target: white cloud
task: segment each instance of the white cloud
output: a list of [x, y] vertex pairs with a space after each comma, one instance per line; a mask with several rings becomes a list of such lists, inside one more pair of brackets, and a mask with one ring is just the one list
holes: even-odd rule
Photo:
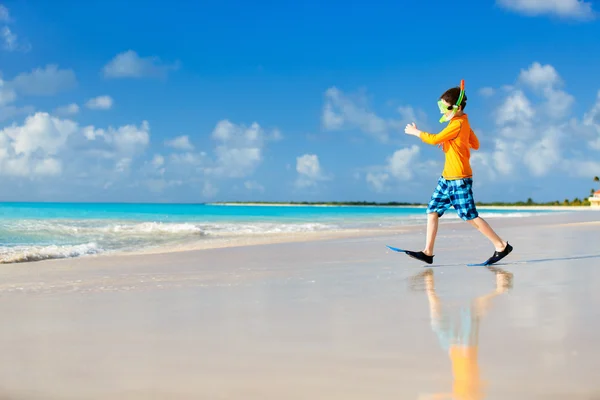
[[490, 97], [494, 95], [495, 93], [495, 89], [491, 87], [484, 87], [479, 90], [480, 95], [486, 97]]
[[165, 145], [179, 150], [193, 150], [194, 146], [190, 143], [189, 138], [186, 134], [181, 136], [175, 137], [175, 138], [171, 140], [165, 141]]
[[389, 190], [387, 184], [393, 180], [406, 182], [415, 179], [418, 170], [422, 172], [431, 171], [431, 168], [438, 168], [437, 163], [432, 161], [420, 161], [420, 147], [416, 144], [409, 147], [397, 150], [390, 156], [386, 160], [385, 164], [380, 166], [370, 167], [371, 171], [367, 173], [365, 179], [368, 185], [376, 192], [381, 193]]
[[552, 65], [542, 65], [538, 62], [534, 62], [528, 69], [524, 70], [522, 69], [519, 76], [520, 81], [536, 89], [545, 89], [556, 85], [562, 83], [562, 81], [556, 70]]
[[409, 148], [405, 148], [395, 151], [392, 156], [388, 160], [387, 169], [391, 175], [399, 180], [405, 181], [413, 179], [414, 174], [413, 170], [414, 166], [414, 163], [420, 153], [418, 145], [413, 145]]
[[17, 42], [18, 38], [16, 34], [13, 33], [9, 27], [5, 26], [0, 29], [0, 37], [2, 40], [2, 46], [4, 50], [9, 51], [13, 51], [17, 50], [18, 46]]
[[332, 179], [328, 176], [322, 170], [318, 156], [315, 154], [305, 154], [296, 158], [296, 170], [298, 174], [298, 177], [296, 181], [296, 186], [300, 188], [314, 186], [319, 181]]
[[389, 181], [390, 175], [384, 172], [375, 173], [369, 172], [366, 176], [366, 182], [375, 192], [380, 193], [387, 191], [387, 182]]
[[547, 171], [551, 170], [554, 165], [560, 163], [562, 156], [560, 148], [560, 131], [553, 129], [548, 131], [538, 140], [533, 143], [528, 151], [526, 151], [523, 159], [524, 163], [529, 169], [532, 176], [538, 177], [546, 175]]
[[330, 87], [325, 93], [325, 100], [322, 111], [321, 122], [322, 128], [328, 131], [335, 131], [356, 129], [373, 137], [384, 143], [388, 142], [390, 136], [390, 132], [400, 132], [407, 123], [413, 122], [426, 125], [426, 114], [419, 110], [415, 110], [412, 106], [400, 106], [396, 108], [399, 118], [390, 118], [384, 119], [369, 109], [367, 99], [365, 95], [361, 93], [352, 95], [346, 95], [342, 91], [335, 87]]
[[330, 103], [326, 103], [323, 110], [322, 123], [323, 127], [327, 130], [338, 130], [342, 128], [344, 124], [344, 119], [342, 115], [339, 115], [334, 112], [334, 106]]
[[165, 163], [165, 159], [162, 155], [158, 154], [154, 156], [151, 163], [155, 168], [159, 168], [163, 166]]
[[264, 192], [265, 189], [264, 186], [255, 181], [246, 181], [244, 182], [244, 186], [247, 190], [251, 191], [255, 191]]
[[[266, 130], [255, 122], [249, 125], [237, 124], [227, 120], [222, 120], [217, 122], [210, 136], [215, 144], [213, 152], [196, 151], [190, 142], [188, 136], [179, 136], [165, 141], [165, 145], [174, 149], [174, 152], [165, 157], [161, 156], [147, 163], [147, 172], [156, 176], [158, 170], [165, 181], [174, 180], [183, 182], [191, 188], [195, 187], [200, 189], [204, 197], [213, 197], [220, 191], [218, 186], [228, 179], [235, 179], [246, 178], [243, 182], [243, 186], [248, 190], [263, 192], [264, 187], [250, 178], [263, 161], [264, 150], [268, 142], [280, 140], [282, 134], [277, 129]], [[155, 182], [153, 187], [157, 190], [160, 186]]]
[[391, 127], [396, 128], [400, 131], [404, 132], [403, 131], [404, 126], [408, 123], [414, 122], [419, 125], [426, 124], [427, 117], [425, 113], [420, 110], [416, 110], [411, 106], [401, 106], [397, 108], [397, 110], [400, 116], [400, 121], [392, 120], [388, 122]]
[[595, 17], [595, 13], [592, 8], [592, 2], [581, 0], [496, 0], [497, 4], [509, 10], [528, 16], [552, 15], [567, 18], [581, 20], [588, 20]]
[[[4, 177], [4, 183], [16, 178], [21, 182], [21, 178], [35, 179], [44, 178], [41, 182], [48, 185], [53, 182], [52, 178], [61, 177], [61, 182], [83, 186], [75, 188], [79, 193], [83, 187], [91, 191], [104, 188], [119, 188], [119, 182], [124, 189], [143, 172], [137, 166], [138, 159], [144, 154], [149, 142], [149, 125], [145, 120], [139, 125], [125, 125], [116, 127], [96, 128], [92, 126], [80, 127], [76, 122], [66, 118], [56, 117], [44, 112], [37, 112], [19, 123], [15, 123], [0, 130], [0, 175]], [[161, 178], [166, 160], [161, 156], [157, 156], [150, 162], [157, 178]], [[165, 181], [163, 187], [176, 186], [177, 176]], [[32, 188], [32, 193], [36, 193], [37, 188]]]
[[244, 177], [252, 174], [262, 160], [262, 155], [263, 147], [269, 135], [256, 122], [247, 127], [243, 125], [237, 125], [227, 120], [223, 120], [218, 122], [212, 133], [212, 137], [218, 144], [215, 150], [216, 156], [215, 167], [205, 169], [208, 174], [229, 177]]
[[270, 136], [270, 140], [277, 141], [279, 141], [283, 139], [283, 136], [280, 130], [278, 129], [273, 129]]
[[178, 62], [171, 65], [162, 64], [158, 57], [140, 57], [134, 50], [128, 50], [117, 55], [103, 68], [104, 76], [108, 78], [131, 78], [154, 77], [162, 77], [166, 75], [169, 70], [174, 70], [178, 69]]
[[12, 125], [3, 129], [1, 132], [12, 140], [11, 144], [16, 155], [23, 155], [28, 157], [38, 150], [51, 155], [55, 154], [65, 145], [68, 136], [76, 132], [78, 127], [75, 122], [68, 120], [61, 120], [51, 116], [47, 113], [39, 112], [26, 119], [23, 126]]
[[10, 16], [9, 11], [4, 5], [0, 4], [0, 22], [4, 22], [6, 23], [10, 22]]
[[543, 108], [547, 116], [551, 118], [559, 119], [565, 116], [569, 111], [574, 102], [574, 97], [558, 88], [564, 84], [561, 78], [553, 66], [549, 65], [542, 65], [538, 62], [534, 62], [527, 70], [521, 70], [518, 81], [528, 87], [534, 90], [535, 93], [545, 98], [546, 102]]
[[181, 165], [194, 166], [196, 167], [208, 165], [209, 161], [205, 152], [196, 153], [188, 152], [182, 153], [170, 154], [170, 161], [177, 165]]
[[318, 156], [314, 154], [304, 154], [303, 156], [297, 157], [296, 162], [296, 170], [298, 173], [311, 179], [318, 179], [321, 175], [321, 169], [319, 161]]
[[397, 110], [400, 116], [400, 120], [392, 120], [388, 121], [389, 126], [396, 131], [404, 135], [404, 127], [408, 124], [414, 122], [422, 130], [429, 131], [433, 128], [427, 123], [427, 116], [424, 112], [420, 110], [416, 110], [411, 106], [401, 106], [397, 108]]
[[78, 124], [69, 120], [62, 120], [45, 113], [39, 112], [27, 118], [23, 125], [13, 125], [0, 130], [0, 174], [11, 176], [30, 177], [46, 175], [58, 175], [62, 170], [62, 163], [57, 157], [65, 147], [68, 138], [77, 132]]
[[546, 115], [551, 118], [556, 119], [560, 119], [564, 117], [569, 113], [570, 109], [575, 102], [575, 98], [568, 93], [562, 90], [558, 90], [553, 88], [549, 88], [544, 93], [546, 100], [543, 109]]
[[70, 115], [74, 115], [78, 113], [80, 109], [78, 105], [76, 103], [72, 103], [67, 105], [63, 106], [57, 108], [55, 112], [60, 115], [64, 115], [66, 116]]
[[19, 92], [28, 95], [50, 96], [66, 90], [74, 88], [77, 84], [75, 73], [70, 69], [59, 69], [57, 65], [48, 65], [44, 68], [38, 68], [34, 69], [29, 73], [24, 73], [20, 74], [11, 81], [11, 87], [13, 87]]
[[336, 130], [356, 128], [368, 134], [372, 135], [382, 141], [387, 141], [388, 137], [388, 130], [390, 126], [390, 122], [385, 120], [374, 113], [368, 110], [365, 104], [365, 99], [361, 97], [355, 101], [335, 87], [331, 87], [325, 93], [325, 103], [323, 108], [322, 125], [324, 129], [332, 131]]
[[583, 126], [589, 129], [589, 134], [590, 138], [588, 142], [590, 147], [596, 150], [600, 150], [600, 89], [597, 94], [596, 102], [589, 111], [584, 114], [583, 121]]
[[96, 181], [101, 180], [105, 188], [118, 188], [119, 181], [123, 186], [131, 186], [131, 182], [143, 185], [151, 190], [161, 187], [167, 187], [171, 184], [167, 181], [163, 186], [157, 181], [149, 182], [155, 178], [161, 178], [161, 161], [164, 165], [164, 157], [156, 157], [149, 162], [143, 163], [138, 167], [137, 162], [145, 153], [150, 141], [150, 124], [146, 121], [142, 121], [140, 125], [128, 124], [116, 127], [110, 126], [106, 128], [97, 128], [93, 126], [87, 126], [80, 129], [71, 146], [68, 160], [72, 172], [84, 170], [88, 171], [90, 176], [94, 176]]
[[214, 184], [209, 181], [205, 181], [203, 185], [202, 193], [203, 195], [204, 196], [208, 198], [212, 198], [216, 196], [217, 195], [219, 190], [218, 189]]
[[566, 159], [568, 160], [564, 160], [564, 168], [569, 171], [572, 176], [583, 178], [589, 180], [591, 176], [597, 176], [600, 169], [600, 161], [590, 160]]
[[34, 168], [32, 172], [36, 175], [43, 176], [55, 176], [59, 175], [62, 171], [62, 165], [60, 161], [54, 158], [46, 158], [35, 164]]
[[[512, 124], [528, 128], [530, 125], [535, 112], [530, 101], [521, 90], [516, 90], [510, 93], [504, 102], [496, 111], [495, 121], [497, 125], [504, 126]], [[511, 132], [510, 128], [507, 132]]]
[[413, 107], [409, 106], [399, 106], [397, 110], [403, 120], [409, 121], [412, 122], [417, 122], [418, 118], [417, 117], [416, 112]]
[[16, 97], [16, 92], [11, 88], [7, 86], [6, 82], [4, 81], [0, 78], [0, 107], [2, 107], [11, 103], [15, 101], [17, 96]]
[[[139, 127], [135, 125], [131, 124], [124, 125], [117, 128], [110, 126], [106, 129], [97, 129], [93, 126], [87, 126], [81, 129], [82, 136], [91, 142], [102, 140], [94, 149], [94, 153], [108, 159], [118, 159], [117, 164], [117, 169], [124, 166], [122, 159], [130, 159], [143, 153], [149, 144], [150, 140], [150, 127], [148, 121], [143, 121]], [[101, 143], [105, 147], [100, 147]]]
[[[505, 99], [495, 111], [497, 130], [489, 135], [494, 137], [494, 147], [490, 150], [484, 149], [473, 152], [472, 163], [475, 172], [495, 181], [508, 180], [513, 182], [531, 177], [538, 178], [560, 174], [577, 175], [572, 166], [581, 166], [594, 161], [585, 159], [585, 148], [594, 147], [597, 139], [600, 149], [600, 125], [596, 126], [594, 121], [600, 112], [600, 94], [596, 105], [585, 114], [580, 122], [575, 118], [568, 119], [574, 99], [572, 95], [557, 88], [564, 83], [553, 66], [534, 63], [525, 70], [520, 71], [518, 82], [532, 89], [537, 96], [529, 97], [519, 86], [507, 86]], [[581, 137], [588, 140], [581, 148]]]
[[86, 107], [90, 109], [97, 110], [107, 110], [112, 108], [114, 102], [112, 98], [113, 97], [111, 97], [107, 95], [102, 95], [104, 96], [99, 96], [88, 100], [86, 103]]
[[120, 173], [128, 171], [131, 165], [132, 161], [133, 160], [129, 157], [125, 157], [118, 160], [115, 166], [115, 172], [119, 172]]
[[[574, 97], [560, 88], [563, 84], [561, 77], [552, 65], [542, 65], [538, 62], [534, 62], [526, 69], [521, 70], [517, 81], [520, 84], [515, 86], [505, 85], [504, 90], [509, 96], [502, 107], [496, 111], [496, 121], [498, 125], [506, 125], [505, 132], [513, 131], [514, 135], [526, 134], [532, 131], [529, 125], [533, 119], [534, 113], [543, 114], [548, 118], [559, 120], [567, 115], [575, 101]], [[538, 106], [535, 112], [531, 100], [524, 91], [529, 90], [538, 97], [545, 101], [542, 105]], [[516, 131], [513, 125], [508, 127], [509, 124], [519, 125], [526, 130]]]
[[143, 151], [149, 143], [149, 125], [147, 121], [143, 121], [140, 127], [131, 124], [122, 126], [115, 130], [109, 127], [109, 132], [112, 136], [117, 150], [122, 153], [129, 154], [135, 154]]
[[8, 106], [0, 107], [0, 122], [5, 121], [18, 116], [22, 114], [31, 114], [35, 111], [34, 107], [30, 106], [17, 107], [10, 105]]
[[[11, 52], [16, 51], [28, 52], [31, 48], [31, 45], [25, 41], [19, 40], [18, 36], [9, 26], [5, 25], [0, 27], [0, 49]], [[0, 23], [8, 24], [12, 22], [8, 8], [0, 4]]]

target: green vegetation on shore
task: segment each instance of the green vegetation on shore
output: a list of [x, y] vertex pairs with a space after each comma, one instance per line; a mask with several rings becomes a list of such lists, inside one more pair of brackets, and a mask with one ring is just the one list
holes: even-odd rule
[[[279, 202], [257, 201], [231, 201], [229, 202], [216, 202], [211, 204], [228, 204], [251, 205], [299, 205], [314, 206], [318, 205], [323, 206], [428, 206], [424, 203], [392, 202], [378, 202], [356, 201], [332, 201], [316, 202], [300, 201]], [[518, 206], [535, 206], [539, 207], [548, 206], [590, 206], [588, 199], [582, 199], [576, 198], [572, 200], [566, 199], [562, 201], [544, 202], [542, 203], [534, 202], [531, 198], [526, 201], [513, 202], [509, 203], [505, 202], [493, 202], [489, 203], [481, 202], [476, 202], [476, 206], [507, 206], [511, 207]]]

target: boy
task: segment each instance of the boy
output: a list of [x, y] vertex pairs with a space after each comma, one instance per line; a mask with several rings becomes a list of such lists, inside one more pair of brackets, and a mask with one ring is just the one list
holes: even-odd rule
[[443, 93], [438, 102], [438, 106], [443, 116], [439, 122], [449, 121], [447, 127], [437, 134], [432, 134], [420, 131], [414, 123], [406, 125], [405, 133], [418, 137], [425, 143], [442, 147], [445, 154], [445, 161], [444, 170], [427, 208], [427, 233], [425, 250], [418, 252], [406, 251], [407, 255], [432, 265], [434, 256], [433, 252], [438, 226], [438, 220], [451, 205], [455, 208], [460, 218], [470, 223], [491, 241], [495, 248], [493, 255], [487, 260], [486, 265], [494, 264], [508, 255], [513, 249], [511, 245], [501, 239], [493, 230], [486, 221], [479, 217], [472, 194], [472, 172], [470, 164], [470, 149], [478, 150], [479, 146], [479, 140], [469, 125], [468, 116], [464, 112], [468, 98], [464, 93], [464, 80], [459, 87], [452, 88]]

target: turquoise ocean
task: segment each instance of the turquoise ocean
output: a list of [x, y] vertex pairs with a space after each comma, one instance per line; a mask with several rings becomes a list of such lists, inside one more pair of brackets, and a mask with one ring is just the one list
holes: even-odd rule
[[[377, 228], [426, 223], [425, 209], [421, 207], [319, 206], [247, 205], [168, 204], [67, 203], [0, 203], [0, 263], [33, 261], [56, 258], [74, 257], [111, 252], [132, 252], [167, 246], [193, 244], [199, 241], [217, 238], [235, 238], [268, 234], [286, 234], [303, 232], [333, 231], [346, 229]], [[552, 212], [527, 209], [500, 210], [480, 208], [480, 215], [485, 218], [522, 217]], [[458, 220], [456, 212], [451, 208], [442, 220]]]

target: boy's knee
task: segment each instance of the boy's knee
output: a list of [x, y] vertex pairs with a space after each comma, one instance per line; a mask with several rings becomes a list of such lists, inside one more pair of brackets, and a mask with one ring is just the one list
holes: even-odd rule
[[475, 217], [469, 218], [465, 218], [463, 219], [474, 227], [478, 229], [479, 229], [480, 225], [478, 222], [479, 222], [479, 217], [477, 216]]
[[433, 212], [428, 212], [427, 215], [428, 219], [439, 219], [440, 215], [439, 212], [435, 211], [431, 211]]

